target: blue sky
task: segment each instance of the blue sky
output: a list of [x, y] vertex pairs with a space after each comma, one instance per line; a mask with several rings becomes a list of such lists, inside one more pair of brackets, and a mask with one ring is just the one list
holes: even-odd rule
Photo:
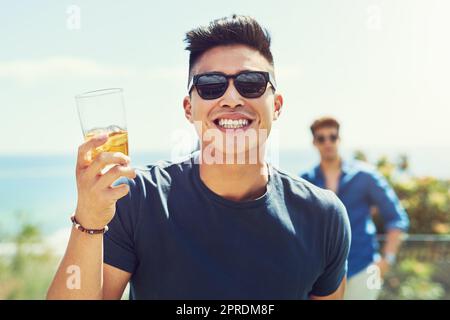
[[[167, 150], [180, 132], [191, 130], [182, 113], [182, 99], [185, 94], [188, 55], [184, 50], [183, 36], [186, 31], [216, 18], [236, 13], [251, 15], [271, 31], [278, 86], [285, 99], [284, 111], [276, 125], [280, 146], [283, 150], [310, 146], [309, 123], [320, 115], [333, 115], [342, 121], [343, 145], [350, 148], [386, 147], [393, 148], [411, 148], [422, 146], [450, 146], [447, 129], [450, 116], [450, 44], [448, 40], [450, 0], [407, 0], [221, 1], [70, 1], [0, 1], [0, 74], [1, 136], [11, 138], [1, 140], [1, 153], [72, 153], [83, 140], [73, 96], [84, 91], [110, 87], [124, 87], [130, 138], [130, 149], [142, 151]], [[67, 24], [70, 15], [66, 12], [71, 4], [80, 8], [80, 29], [71, 30]]]

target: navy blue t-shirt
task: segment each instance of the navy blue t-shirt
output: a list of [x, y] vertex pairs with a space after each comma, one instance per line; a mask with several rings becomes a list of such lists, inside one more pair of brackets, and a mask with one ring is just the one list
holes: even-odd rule
[[214, 193], [200, 180], [199, 167], [192, 156], [184, 162], [161, 162], [136, 171], [138, 176], [133, 180], [125, 180], [130, 186], [130, 193], [118, 201], [116, 213], [104, 238], [104, 262], [131, 273], [130, 299], [306, 299], [311, 295], [323, 296], [334, 293], [346, 274], [348, 253], [350, 244], [350, 229], [346, 210], [341, 201], [330, 191], [321, 189], [303, 179], [291, 176], [269, 165], [269, 180], [266, 193], [258, 199], [241, 202], [228, 200]]

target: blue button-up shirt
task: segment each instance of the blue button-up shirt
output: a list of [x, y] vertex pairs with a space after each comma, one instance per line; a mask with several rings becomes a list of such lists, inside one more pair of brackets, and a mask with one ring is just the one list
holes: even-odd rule
[[[376, 228], [371, 216], [370, 209], [373, 205], [377, 206], [382, 217], [386, 231], [393, 229], [400, 229], [407, 232], [409, 221], [407, 214], [395, 193], [386, 180], [375, 168], [365, 162], [354, 160], [350, 161], [342, 161], [340, 178], [337, 193], [337, 195], [346, 207], [350, 222], [352, 234], [351, 246], [348, 261], [348, 276], [349, 278], [364, 269], [379, 257], [378, 251], [379, 247], [376, 238]], [[326, 187], [324, 175], [319, 164], [311, 170], [301, 175], [301, 177], [322, 188]]]

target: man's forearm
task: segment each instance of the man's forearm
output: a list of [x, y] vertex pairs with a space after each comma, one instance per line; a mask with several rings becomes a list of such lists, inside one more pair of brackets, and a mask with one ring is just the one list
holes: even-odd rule
[[386, 239], [385, 244], [382, 251], [383, 255], [389, 254], [393, 254], [396, 255], [399, 249], [403, 239], [403, 231], [399, 229], [390, 229], [386, 234]]
[[47, 296], [48, 299], [103, 299], [102, 291], [103, 269], [103, 234], [91, 235], [82, 232], [72, 227], [71, 234], [67, 249], [53, 281], [48, 291]]

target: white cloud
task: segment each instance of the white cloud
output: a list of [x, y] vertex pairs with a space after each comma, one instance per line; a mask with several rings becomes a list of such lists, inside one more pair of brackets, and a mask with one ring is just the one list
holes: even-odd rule
[[111, 66], [103, 65], [93, 60], [70, 57], [51, 57], [40, 60], [22, 60], [0, 61], [0, 78], [5, 78], [15, 80], [21, 82], [33, 82], [50, 79], [65, 77], [98, 77], [125, 76], [133, 74], [134, 70], [124, 67]]
[[29, 84], [32, 83], [39, 83], [44, 80], [55, 80], [60, 81], [61, 78], [70, 78], [74, 79], [85, 78], [90, 78], [131, 77], [140, 80], [152, 80], [156, 79], [171, 80], [187, 80], [187, 66], [160, 66], [143, 69], [130, 66], [120, 66], [103, 64], [91, 59], [86, 59], [71, 57], [59, 56], [61, 57], [51, 57], [39, 60], [22, 60], [0, 61], [0, 79], [5, 79]]

